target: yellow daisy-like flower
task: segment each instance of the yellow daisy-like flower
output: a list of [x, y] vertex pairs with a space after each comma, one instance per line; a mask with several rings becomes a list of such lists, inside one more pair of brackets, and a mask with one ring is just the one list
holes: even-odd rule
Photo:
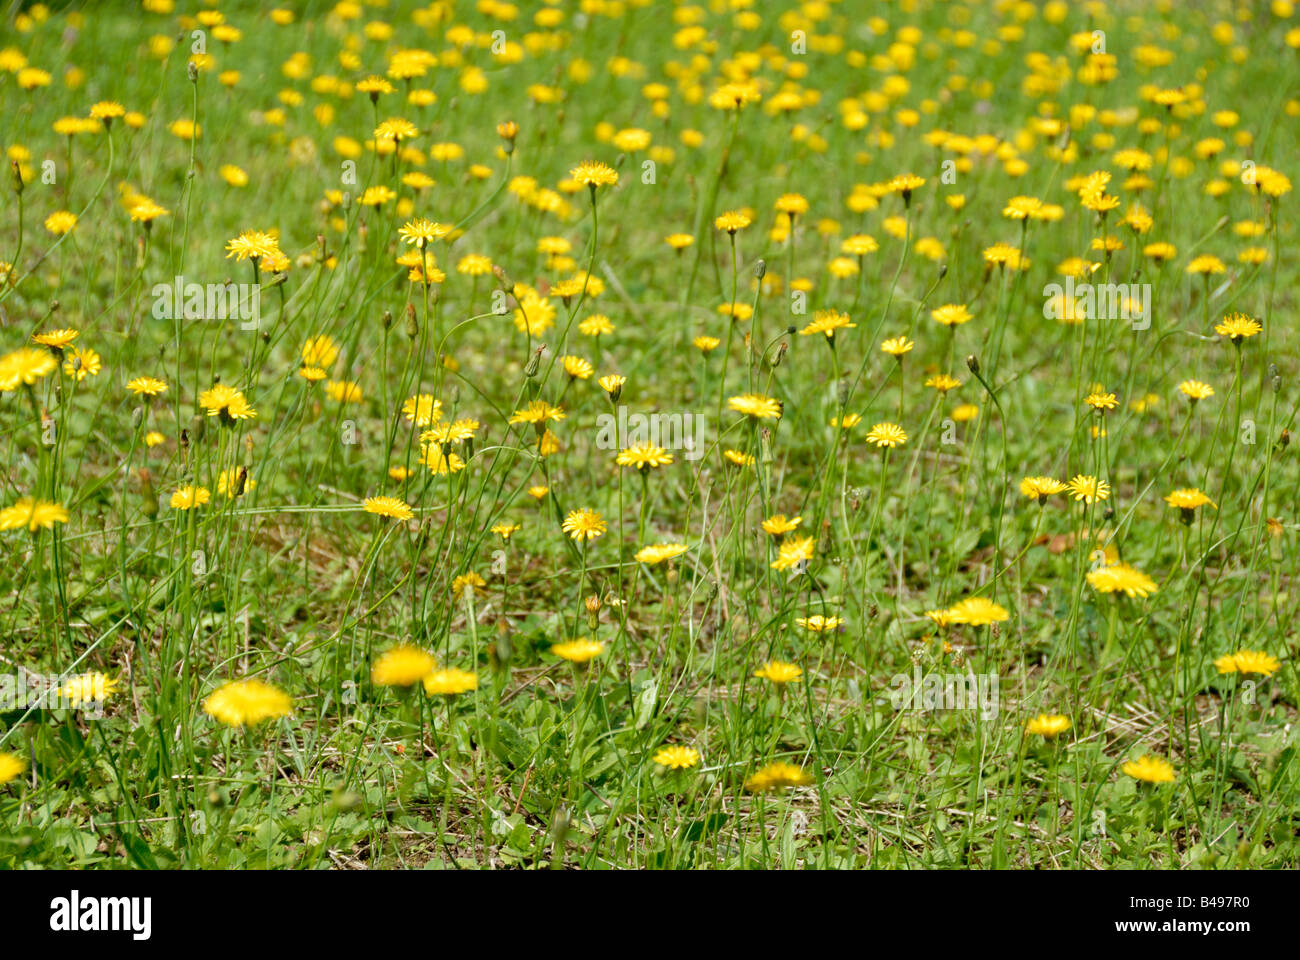
[[1226, 266], [1217, 256], [1204, 254], [1194, 258], [1186, 268], [1187, 274], [1200, 275], [1220, 274], [1226, 272]]
[[612, 334], [615, 330], [615, 326], [607, 315], [597, 313], [590, 316], [581, 321], [578, 326], [579, 330], [583, 335], [595, 337]]
[[1184, 488], [1174, 490], [1164, 498], [1169, 505], [1178, 509], [1188, 511], [1194, 510], [1202, 506], [1207, 505], [1217, 509], [1217, 505], [1205, 494], [1197, 488]]
[[363, 504], [364, 512], [390, 518], [394, 520], [405, 521], [412, 519], [414, 515], [412, 508], [404, 501], [398, 498], [387, 496], [368, 497]]
[[963, 324], [971, 320], [973, 316], [965, 305], [948, 304], [939, 307], [931, 311], [932, 318], [937, 322], [945, 326], [954, 326]]
[[1038, 735], [1051, 740], [1070, 729], [1072, 725], [1068, 717], [1060, 715], [1039, 714], [1028, 721], [1025, 728], [1025, 732], [1030, 735]]
[[404, 416], [407, 420], [421, 427], [426, 427], [437, 422], [441, 419], [442, 403], [430, 394], [418, 394], [408, 398], [404, 401], [401, 409]]
[[882, 422], [873, 426], [865, 437], [866, 441], [882, 449], [891, 449], [905, 444], [909, 438], [906, 433], [899, 425], [888, 422]]
[[132, 378], [126, 385], [127, 389], [137, 395], [158, 396], [169, 388], [166, 382], [157, 378], [146, 376]]
[[740, 230], [747, 228], [752, 222], [751, 218], [742, 211], [727, 211], [715, 218], [715, 228], [733, 235]]
[[238, 263], [248, 258], [256, 262], [280, 252], [278, 241], [272, 234], [262, 231], [250, 230], [243, 232], [228, 242], [226, 247], [227, 253], [227, 258], [235, 257]]
[[814, 782], [814, 778], [799, 767], [785, 762], [775, 762], [762, 768], [747, 780], [745, 787], [749, 792], [760, 793], [795, 787], [807, 786]]
[[1213, 396], [1215, 392], [1213, 388], [1209, 384], [1196, 380], [1190, 379], [1182, 382], [1178, 385], [1178, 390], [1194, 402]]
[[1144, 755], [1139, 760], [1125, 762], [1121, 768], [1123, 773], [1142, 782], [1155, 783], [1172, 782], [1175, 778], [1175, 768], [1165, 760], [1149, 755]]
[[602, 162], [594, 161], [584, 161], [570, 171], [570, 176], [573, 181], [589, 187], [593, 192], [600, 186], [613, 186], [617, 184], [619, 176], [615, 170]]
[[11, 506], [0, 510], [0, 531], [25, 528], [33, 534], [40, 529], [51, 529], [55, 523], [67, 523], [69, 518], [68, 510], [59, 503], [24, 497], [18, 500]]
[[1076, 501], [1082, 501], [1090, 504], [1108, 499], [1110, 492], [1110, 487], [1108, 483], [1088, 475], [1077, 475], [1068, 482], [1069, 488]]
[[594, 368], [590, 361], [584, 358], [572, 355], [565, 355], [560, 361], [565, 373], [573, 379], [588, 380], [594, 373]]
[[806, 325], [799, 333], [804, 336], [824, 334], [828, 340], [833, 340], [837, 330], [855, 328], [856, 324], [852, 323], [848, 314], [832, 309], [827, 310], [818, 310], [814, 315], [813, 321]]
[[615, 461], [621, 466], [632, 466], [644, 474], [651, 469], [670, 464], [674, 462], [673, 455], [662, 448], [648, 444], [644, 444], [625, 449], [619, 452]]
[[1151, 578], [1128, 564], [1116, 563], [1086, 573], [1087, 582], [1098, 592], [1106, 594], [1122, 592], [1130, 598], [1145, 598], [1158, 591], [1158, 585]]
[[1118, 406], [1118, 400], [1115, 394], [1107, 392], [1095, 392], [1088, 395], [1085, 399], [1085, 404], [1096, 410], [1101, 411], [1112, 409]]
[[801, 517], [787, 518], [785, 514], [778, 513], [762, 521], [761, 525], [763, 530], [769, 534], [774, 535], [789, 533], [798, 527], [802, 519]]
[[936, 390], [943, 395], [961, 386], [962, 381], [948, 374], [936, 374], [927, 378], [923, 385]]
[[558, 643], [551, 645], [550, 652], [563, 659], [575, 663], [585, 663], [602, 654], [605, 648], [605, 644], [591, 639], [582, 639]]
[[731, 410], [756, 419], [779, 419], [783, 414], [783, 406], [781, 401], [759, 394], [743, 394], [728, 398], [728, 406]]
[[174, 491], [170, 498], [169, 504], [173, 509], [187, 510], [210, 503], [211, 493], [207, 488], [201, 486], [185, 485]]
[[302, 364], [307, 367], [328, 368], [334, 363], [340, 352], [338, 346], [329, 335], [319, 335], [307, 338], [301, 350]]
[[808, 563], [814, 557], [815, 542], [812, 536], [802, 538], [794, 538], [785, 540], [781, 545], [778, 552], [778, 558], [770, 564], [771, 569], [784, 570]]
[[219, 416], [223, 423], [231, 423], [237, 420], [256, 418], [257, 413], [248, 403], [241, 391], [224, 384], [217, 384], [213, 387], [201, 393], [199, 399], [199, 406], [206, 410], [208, 416]]
[[1270, 676], [1280, 668], [1280, 660], [1262, 651], [1240, 650], [1234, 653], [1226, 655], [1215, 660], [1215, 665], [1220, 674], [1234, 673], [1249, 674], [1257, 674], [1265, 677]]
[[18, 756], [8, 753], [0, 753], [0, 786], [16, 779], [23, 774], [26, 768], [25, 762]]
[[89, 672], [67, 679], [58, 690], [59, 697], [75, 706], [85, 702], [103, 702], [115, 693], [119, 681], [100, 672]]
[[478, 686], [478, 679], [475, 673], [455, 668], [446, 668], [433, 671], [423, 678], [423, 685], [426, 693], [430, 696], [452, 696], [476, 690]]
[[414, 245], [419, 249], [423, 249], [429, 242], [440, 239], [451, 233], [453, 229], [452, 225], [439, 223], [423, 218], [411, 219], [397, 230], [405, 243]]
[[46, 346], [55, 351], [60, 351], [68, 347], [80, 335], [78, 330], [67, 328], [62, 328], [34, 334], [32, 338], [33, 342]]
[[707, 354], [715, 349], [721, 344], [721, 340], [711, 336], [704, 335], [696, 337], [691, 344], [703, 353]]
[[845, 622], [842, 618], [818, 614], [803, 618], [797, 618], [796, 623], [813, 633], [829, 632], [839, 629]]
[[665, 237], [665, 242], [676, 251], [680, 252], [694, 243], [694, 236], [684, 233], [675, 233]]
[[222, 723], [232, 727], [242, 727], [254, 725], [265, 720], [289, 716], [292, 712], [292, 701], [288, 694], [271, 685], [255, 679], [246, 679], [227, 683], [216, 690], [202, 703], [204, 711]]
[[575, 540], [589, 541], [603, 535], [607, 529], [606, 523], [598, 512], [589, 508], [581, 508], [569, 512], [562, 524], [562, 530]]
[[74, 229], [78, 222], [77, 216], [70, 211], [62, 210], [50, 214], [44, 222], [45, 229], [56, 236], [65, 235]]
[[761, 679], [766, 679], [775, 684], [780, 685], [798, 681], [802, 677], [803, 671], [799, 666], [785, 662], [773, 660], [765, 663], [754, 673], [754, 677]]
[[915, 344], [905, 336], [900, 336], [883, 341], [880, 347], [881, 351], [900, 359], [914, 348]]
[[408, 644], [400, 644], [382, 653], [374, 662], [371, 673], [373, 683], [382, 686], [409, 687], [421, 681], [436, 669], [437, 665], [434, 656], [425, 650]]
[[690, 548], [684, 544], [658, 544], [645, 546], [635, 554], [635, 558], [638, 562], [650, 565], [656, 564], [673, 559], [686, 553]]
[[54, 354], [48, 350], [26, 347], [22, 347], [0, 358], [0, 392], [7, 392], [16, 390], [23, 386], [30, 386], [58, 368], [58, 362]]
[[476, 572], [471, 571], [453, 578], [452, 591], [455, 598], [459, 599], [466, 590], [470, 591], [471, 596], [475, 594], [477, 590], [487, 586], [486, 581]]
[[677, 745], [671, 745], [660, 749], [651, 760], [662, 767], [674, 770], [692, 768], [700, 762], [701, 756], [699, 751], [693, 748]]
[[218, 493], [232, 499], [242, 496], [255, 487], [256, 483], [249, 475], [248, 467], [241, 466], [228, 468], [218, 473], [216, 486]]
[[975, 626], [985, 626], [1008, 620], [1010, 615], [1007, 609], [983, 596], [974, 596], [963, 599], [949, 608], [947, 612], [950, 622]]
[[1244, 314], [1236, 313], [1224, 317], [1220, 323], [1216, 324], [1214, 329], [1219, 335], [1230, 338], [1233, 343], [1239, 343], [1242, 339], [1257, 335], [1263, 330], [1262, 325], [1259, 321]]
[[1021, 495], [1036, 500], [1041, 504], [1045, 502], [1048, 497], [1065, 491], [1069, 487], [1066, 483], [1044, 476], [1030, 476], [1022, 479], [1019, 486]]

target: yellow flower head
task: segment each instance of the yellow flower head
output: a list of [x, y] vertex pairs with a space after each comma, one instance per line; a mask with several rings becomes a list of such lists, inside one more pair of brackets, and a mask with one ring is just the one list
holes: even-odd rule
[[204, 711], [222, 723], [234, 727], [250, 726], [265, 720], [288, 716], [292, 711], [292, 700], [287, 694], [273, 686], [255, 679], [246, 679], [227, 683], [216, 690], [202, 703]]
[[382, 653], [375, 661], [372, 668], [372, 680], [376, 685], [389, 686], [409, 687], [422, 680], [436, 669], [437, 664], [433, 655], [422, 649], [408, 644], [400, 644]]

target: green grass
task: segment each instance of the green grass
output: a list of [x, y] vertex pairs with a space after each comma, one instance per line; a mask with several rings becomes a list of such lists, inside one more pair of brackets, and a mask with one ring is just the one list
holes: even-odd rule
[[[14, 687], [99, 672], [117, 682], [101, 711], [0, 702], [0, 770], [23, 766], [0, 790], [0, 866], [300, 868], [1293, 867], [1299, 863], [1296, 744], [1297, 487], [1295, 194], [1243, 183], [1246, 162], [1293, 176], [1299, 118], [1296, 19], [1259, 8], [1251, 20], [1184, 4], [961, 4], [682, 5], [594, 3], [541, 27], [538, 4], [413, 7], [304, 3], [285, 27], [254, 3], [220, 4], [237, 42], [204, 33], [209, 62], [187, 77], [196, 5], [160, 15], [128, 4], [29, 10], [0, 27], [1, 65], [19, 53], [53, 81], [27, 92], [17, 69], [0, 71], [0, 139], [26, 184], [0, 193], [0, 375], [37, 332], [72, 327], [103, 369], [79, 382], [61, 367], [0, 393], [1, 509], [28, 497], [64, 505], [68, 519], [29, 533], [23, 511], [1, 513], [0, 669]], [[1098, 317], [1073, 325], [1044, 317], [1044, 287], [1076, 256], [1098, 264], [1092, 282], [1151, 284], [1150, 327]], [[617, 465], [599, 417], [626, 413], [704, 417], [704, 445], [645, 472]], [[155, 284], [260, 283], [260, 324], [154, 315]], [[478, 676], [478, 690], [450, 697], [372, 682], [375, 659], [405, 643]], [[432, 473], [401, 404], [421, 392], [441, 401], [441, 421], [478, 420], [473, 437], [448, 446], [465, 469]], [[290, 695], [293, 714], [230, 728], [203, 709], [214, 689], [249, 677]], [[899, 705], [900, 679], [975, 675], [985, 706], [921, 710]], [[526, 284], [540, 292], [589, 269], [602, 288], [550, 300], [555, 325], [533, 334], [512, 323]], [[398, 228], [416, 216], [457, 228], [430, 246], [444, 279], [410, 282]], [[350, 87], [406, 48], [432, 51], [437, 62], [375, 103]], [[1099, 477], [1110, 496], [1091, 504], [1057, 493], [1041, 506], [1018, 492], [1024, 476]], [[362, 391], [346, 404], [300, 374], [304, 341], [325, 334], [339, 349], [324, 373]], [[276, 231], [285, 275], [225, 256], [228, 242], [247, 230]], [[1098, 592], [1086, 575], [1122, 560], [1159, 585], [1148, 597]], [[52, 125], [108, 99], [141, 119], [66, 137]], [[389, 116], [415, 123], [414, 155], [379, 157], [366, 143]], [[217, 382], [242, 390], [257, 418], [206, 417], [198, 398]], [[938, 624], [927, 615], [982, 596], [1008, 613], [993, 625]], [[564, 408], [545, 457], [532, 426], [508, 421], [534, 399]], [[1101, 169], [1122, 205], [1104, 218], [1081, 206], [1077, 180]], [[618, 168], [617, 186], [565, 188], [571, 169], [591, 158]], [[736, 112], [709, 105], [720, 85], [751, 77], [762, 100]], [[1277, 658], [1272, 675], [1220, 673], [1215, 661], [1245, 649]], [[563, 534], [560, 522], [580, 507], [599, 511], [608, 529], [585, 544]], [[804, 786], [756, 792], [752, 777], [775, 760], [801, 768]], [[1061, 206], [1059, 220], [1014, 221], [1002, 211], [1018, 195]], [[750, 392], [782, 401], [780, 420], [742, 417], [726, 401]], [[1083, 82], [1095, 29], [1116, 61], [1112, 82]], [[1173, 781], [1142, 784], [1122, 767], [1148, 753], [1172, 763]], [[589, 664], [566, 663], [551, 646], [590, 636], [605, 646]], [[1234, 343], [1214, 326], [1233, 312], [1260, 319], [1263, 332]], [[827, 308], [852, 318], [833, 338], [797, 333]], [[908, 440], [884, 453], [863, 438], [877, 422], [898, 423]], [[652, 760], [668, 744], [697, 749], [699, 764], [673, 772]], [[1000, 241], [1022, 249], [1026, 270], [987, 265], [982, 252]], [[1195, 487], [1212, 499], [1184, 521], [1164, 496]], [[146, 231], [123, 202], [136, 193], [168, 210]], [[405, 523], [363, 511], [380, 494], [411, 504]], [[635, 552], [658, 542], [690, 547], [670, 562], [637, 563]], [[1024, 732], [1040, 712], [1071, 720], [1056, 739]], [[171, 494], [190, 484], [211, 491], [206, 505], [173, 509]], [[808, 201], [791, 234], [775, 203], [792, 192]], [[812, 559], [777, 569], [780, 548], [806, 536]], [[733, 235], [714, 229], [715, 216], [744, 208], [754, 222]], [[788, 685], [754, 676], [771, 659], [802, 669]], [[1205, 283], [1185, 268], [1203, 253], [1227, 265]], [[1150, 161], [1140, 184], [1115, 156], [1129, 147]], [[170, 385], [153, 400], [125, 389], [144, 374]], [[909, 193], [868, 189], [909, 172], [925, 179]], [[79, 215], [62, 240], [42, 225], [58, 209]], [[973, 320], [946, 328], [930, 312], [965, 304]], [[495, 275], [457, 272], [466, 254], [490, 257]], [[1083, 403], [1097, 384], [1118, 398], [1104, 415]], [[778, 512], [802, 521], [782, 537], [759, 526]], [[1138, 203], [1153, 220], [1140, 236], [1120, 221]], [[616, 328], [596, 339], [577, 325], [599, 312]], [[615, 372], [627, 378], [615, 405], [595, 381]], [[250, 482], [232, 498], [217, 479], [243, 467]], [[877, 252], [841, 255], [853, 234], [874, 236]], [[591, 361], [590, 381], [565, 374], [563, 355]], [[1204, 380], [1215, 394], [1192, 404], [1177, 385]], [[379, 185], [397, 194], [378, 209], [355, 201]], [[821, 634], [797, 623], [816, 614], [844, 620]], [[569, 241], [560, 262], [537, 248], [543, 236]], [[649, 131], [651, 147], [611, 140], [628, 128]], [[899, 360], [879, 348], [900, 335], [916, 345]], [[947, 394], [924, 385], [937, 372], [963, 381]], [[1177, 247], [1168, 263], [1143, 255], [1157, 241]], [[437, 183], [419, 191], [402, 178], [418, 169]], [[199, 123], [193, 141], [170, 132], [176, 120]], [[1177, 89], [1183, 101], [1165, 108], [1150, 92]], [[678, 254], [664, 240], [678, 231], [695, 239]], [[495, 126], [519, 123], [510, 152]]]

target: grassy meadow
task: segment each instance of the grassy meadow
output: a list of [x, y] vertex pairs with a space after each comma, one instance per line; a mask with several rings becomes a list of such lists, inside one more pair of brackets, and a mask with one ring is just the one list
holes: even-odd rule
[[1295, 432], [1300, 380], [1294, 161], [1300, 141], [1300, 15], [1292, 2], [583, 0], [577, 1], [6, 3], [0, 31], [0, 729], [0, 867], [340, 869], [1279, 868], [1300, 866], [1297, 633], [1300, 521]]

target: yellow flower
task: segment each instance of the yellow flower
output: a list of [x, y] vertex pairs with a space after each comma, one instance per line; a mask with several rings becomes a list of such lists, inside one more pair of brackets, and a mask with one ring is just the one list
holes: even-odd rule
[[1086, 575], [1087, 582], [1099, 592], [1107, 594], [1121, 592], [1131, 598], [1138, 597], [1145, 598], [1158, 591], [1158, 585], [1149, 577], [1130, 565], [1122, 563], [1118, 563], [1090, 571]]
[[1121, 768], [1123, 773], [1140, 781], [1152, 783], [1172, 782], [1175, 778], [1175, 771], [1173, 766], [1165, 760], [1149, 755], [1144, 755], [1139, 760], [1125, 762]]
[[613, 186], [617, 184], [619, 177], [618, 173], [612, 168], [605, 164], [597, 161], [584, 161], [570, 171], [570, 177], [578, 183], [588, 186], [594, 192], [599, 186]]
[[486, 581], [476, 572], [471, 571], [453, 578], [452, 587], [453, 596], [458, 599], [467, 589], [473, 597], [477, 590], [487, 586]]
[[1191, 379], [1181, 382], [1178, 386], [1178, 390], [1194, 402], [1204, 399], [1214, 395], [1214, 389], [1209, 385], [1200, 381]]
[[55, 523], [68, 523], [69, 515], [65, 507], [58, 503], [30, 498], [20, 498], [14, 505], [0, 510], [0, 531], [23, 528], [34, 534], [38, 529], [51, 529]]
[[1083, 501], [1090, 504], [1108, 499], [1110, 492], [1110, 487], [1108, 483], [1087, 475], [1077, 475], [1068, 482], [1068, 486], [1076, 501]]
[[1190, 511], [1204, 505], [1208, 505], [1217, 509], [1217, 507], [1209, 497], [1197, 488], [1184, 488], [1175, 490], [1164, 498], [1168, 504], [1181, 510]]
[[14, 391], [23, 386], [30, 386], [58, 368], [58, 362], [54, 354], [48, 350], [26, 347], [22, 347], [0, 358], [0, 392]]
[[1280, 668], [1279, 660], [1262, 651], [1240, 650], [1234, 653], [1226, 655], [1215, 660], [1215, 664], [1220, 674], [1234, 673], [1257, 674], [1265, 677], [1270, 676]]
[[903, 355], [911, 351], [914, 347], [914, 343], [905, 336], [901, 336], [885, 340], [881, 345], [881, 351], [900, 359]]
[[788, 533], [796, 529], [801, 521], [801, 517], [788, 518], [783, 514], [776, 514], [762, 521], [761, 525], [763, 530], [769, 534], [776, 535]]
[[755, 678], [766, 679], [775, 684], [780, 685], [798, 681], [802, 676], [803, 670], [795, 664], [772, 660], [765, 663], [754, 673]]
[[409, 687], [421, 681], [435, 670], [437, 665], [434, 656], [423, 649], [407, 644], [400, 644], [381, 654], [374, 662], [371, 675], [373, 683], [382, 686], [392, 686]]
[[63, 210], [50, 214], [44, 222], [45, 228], [51, 233], [58, 236], [65, 235], [75, 228], [78, 222], [77, 216], [69, 211]]
[[1025, 497], [1036, 500], [1041, 504], [1045, 502], [1048, 497], [1062, 492], [1068, 488], [1066, 484], [1049, 477], [1041, 476], [1031, 476], [1023, 478], [1019, 486], [1020, 493]]
[[783, 406], [781, 401], [759, 394], [743, 394], [728, 398], [728, 407], [732, 410], [757, 419], [779, 419], [783, 413]]
[[607, 531], [607, 525], [599, 513], [589, 508], [582, 508], [569, 512], [562, 524], [562, 530], [575, 540], [589, 541], [599, 537]]
[[814, 320], [805, 326], [799, 333], [804, 336], [819, 334], [824, 334], [828, 340], [833, 340], [835, 333], [841, 329], [847, 329], [857, 327], [850, 320], [849, 315], [835, 310], [818, 310], [814, 316]]
[[1262, 331], [1262, 325], [1259, 321], [1240, 313], [1235, 313], [1224, 317], [1222, 321], [1214, 326], [1215, 331], [1221, 336], [1229, 337], [1234, 344], [1240, 343], [1242, 339], [1256, 335]]
[[1085, 404], [1096, 410], [1101, 411], [1112, 409], [1118, 406], [1118, 401], [1115, 394], [1100, 391], [1089, 394], [1085, 399]]
[[441, 695], [446, 696], [455, 695], [476, 690], [478, 686], [478, 679], [475, 673], [455, 668], [435, 670], [423, 678], [423, 685], [426, 693], [431, 696]]
[[644, 547], [635, 554], [635, 559], [639, 562], [651, 565], [673, 559], [686, 553], [690, 548], [684, 544], [657, 544]]
[[947, 304], [931, 311], [932, 318], [937, 322], [946, 326], [954, 326], [963, 324], [971, 320], [973, 316], [965, 305]]
[[900, 426], [887, 422], [882, 422], [873, 426], [866, 435], [865, 440], [881, 449], [898, 447], [906, 443], [908, 436]]
[[742, 211], [728, 211], [715, 218], [715, 228], [733, 235], [740, 230], [749, 226], [752, 222], [749, 216]]
[[605, 644], [591, 639], [581, 639], [553, 644], [550, 649], [553, 654], [573, 663], [585, 663], [600, 655], [605, 650]]
[[758, 770], [746, 783], [746, 789], [751, 792], [760, 793], [794, 787], [806, 786], [814, 782], [814, 778], [795, 765], [784, 762], [775, 762]]
[[165, 381], [152, 377], [142, 376], [131, 379], [126, 385], [127, 389], [137, 395], [156, 396], [166, 391], [168, 387]]
[[222, 723], [235, 728], [256, 724], [264, 720], [288, 716], [292, 711], [292, 701], [288, 695], [275, 687], [255, 679], [246, 679], [227, 683], [212, 693], [203, 703], [204, 711]]
[[827, 632], [839, 629], [846, 622], [839, 617], [818, 614], [805, 618], [797, 618], [796, 623], [813, 633]]
[[90, 672], [72, 677], [65, 681], [58, 691], [60, 697], [75, 706], [84, 702], [102, 702], [114, 694], [119, 681], [98, 672]]
[[676, 745], [670, 745], [659, 750], [653, 757], [653, 762], [663, 767], [674, 770], [694, 767], [700, 762], [701, 756], [698, 750], [688, 747]]
[[401, 410], [406, 419], [421, 427], [425, 427], [437, 422], [441, 419], [442, 403], [430, 394], [418, 394], [408, 398], [404, 401]]
[[10, 753], [0, 753], [0, 786], [18, 778], [24, 772], [26, 765], [22, 758]]
[[1056, 715], [1040, 714], [1026, 722], [1026, 733], [1030, 735], [1039, 735], [1050, 740], [1070, 729], [1071, 725], [1069, 718], [1063, 715]]
[[799, 566], [802, 573], [802, 565], [806, 565], [812, 558], [814, 554], [814, 537], [788, 539], [781, 544], [778, 553], [778, 558], [770, 564], [771, 569], [784, 570]]
[[169, 504], [173, 509], [187, 510], [209, 503], [211, 498], [210, 490], [202, 486], [184, 485], [171, 494]]
[[199, 405], [206, 410], [208, 416], [219, 416], [223, 423], [232, 423], [236, 420], [256, 418], [257, 413], [248, 403], [242, 392], [224, 384], [217, 384], [213, 387], [201, 393], [199, 399]]
[[369, 497], [364, 501], [363, 506], [365, 512], [401, 521], [413, 519], [414, 513], [410, 506], [404, 501], [394, 497], [384, 496]]
[[974, 596], [963, 599], [947, 610], [950, 622], [975, 626], [985, 626], [997, 622], [1007, 621], [1010, 615], [1007, 609], [983, 596]]

